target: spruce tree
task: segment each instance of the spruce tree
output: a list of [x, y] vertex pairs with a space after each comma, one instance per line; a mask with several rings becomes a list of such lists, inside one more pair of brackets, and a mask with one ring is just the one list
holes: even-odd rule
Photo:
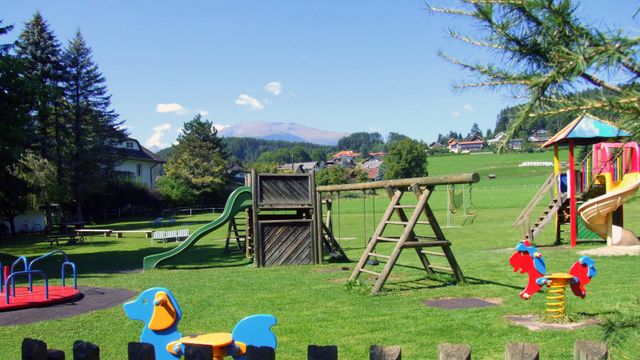
[[178, 182], [187, 184], [200, 203], [211, 201], [218, 192], [223, 189], [228, 180], [226, 169], [226, 163], [229, 156], [211, 121], [203, 120], [199, 113], [191, 120], [185, 123], [183, 131], [178, 137], [171, 155], [168, 159], [165, 169], [167, 176], [174, 178]]
[[69, 42], [62, 55], [62, 61], [65, 70], [64, 89], [64, 95], [66, 106], [66, 122], [70, 125], [71, 135], [69, 157], [71, 161], [69, 176], [69, 182], [76, 209], [76, 220], [82, 220], [82, 203], [93, 193], [100, 190], [105, 181], [108, 177], [105, 171], [112, 168], [116, 160], [112, 145], [116, 142], [124, 141], [125, 133], [118, 128], [122, 123], [118, 121], [118, 117], [110, 107], [110, 97], [108, 93], [104, 78], [92, 58], [92, 53], [79, 30], [73, 39]]
[[64, 173], [64, 159], [68, 136], [68, 129], [59, 111], [62, 104], [62, 95], [61, 82], [63, 78], [63, 69], [60, 59], [60, 46], [55, 36], [39, 12], [36, 12], [31, 20], [27, 23], [16, 44], [16, 53], [24, 68], [25, 75], [34, 87], [35, 103], [32, 119], [34, 134], [32, 145], [42, 157], [54, 163], [56, 167], [58, 185], [62, 187], [62, 180]]

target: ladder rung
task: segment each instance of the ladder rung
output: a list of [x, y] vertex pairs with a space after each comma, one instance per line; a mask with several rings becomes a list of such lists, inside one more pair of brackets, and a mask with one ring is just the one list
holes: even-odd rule
[[451, 272], [453, 273], [453, 270], [450, 268], [445, 267], [436, 265], [429, 265], [429, 268], [436, 270]]
[[394, 208], [414, 208], [417, 206], [413, 205], [394, 205]]
[[447, 246], [451, 244], [447, 241], [444, 241], [440, 240], [442, 241], [437, 241], [421, 242], [413, 241], [407, 242], [402, 245], [403, 248], [417, 248], [428, 247], [443, 246]]
[[422, 250], [421, 253], [426, 255], [439, 256], [445, 257], [446, 255], [442, 253], [435, 252]]
[[381, 258], [388, 259], [390, 258], [390, 256], [374, 253], [368, 253], [369, 257], [370, 256]]
[[[401, 221], [387, 221], [384, 223], [388, 224], [401, 225], [407, 225], [408, 223], [409, 222]], [[416, 224], [430, 225], [428, 224], [431, 224], [427, 221], [417, 221]]]
[[361, 272], [364, 272], [375, 276], [378, 277], [382, 274], [378, 273], [365, 269], [362, 268], [358, 270]]
[[382, 237], [378, 237], [377, 240], [382, 241], [393, 242], [397, 242], [401, 239], [399, 238], [394, 238]]

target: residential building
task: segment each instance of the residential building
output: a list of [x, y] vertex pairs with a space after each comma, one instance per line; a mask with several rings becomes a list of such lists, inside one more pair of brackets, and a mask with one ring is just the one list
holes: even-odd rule
[[119, 153], [125, 158], [120, 164], [116, 165], [115, 170], [119, 175], [146, 185], [154, 189], [156, 183], [156, 179], [163, 174], [163, 165], [166, 161], [161, 158], [148, 149], [141, 145], [138, 140], [132, 138], [128, 138], [123, 142], [115, 145]]
[[483, 149], [484, 145], [484, 141], [478, 137], [473, 138], [459, 141], [454, 139], [450, 139], [448, 143], [448, 147], [450, 152], [459, 153], [463, 153], [473, 151], [478, 151]]
[[552, 135], [548, 130], [544, 129], [539, 129], [535, 131], [534, 131], [528, 139], [530, 142], [536, 144], [540, 146], [550, 139]]
[[309, 162], [291, 163], [283, 164], [278, 166], [278, 171], [289, 171], [295, 173], [308, 173], [313, 171], [317, 171], [325, 166], [324, 164], [319, 162], [313, 161], [315, 162]]

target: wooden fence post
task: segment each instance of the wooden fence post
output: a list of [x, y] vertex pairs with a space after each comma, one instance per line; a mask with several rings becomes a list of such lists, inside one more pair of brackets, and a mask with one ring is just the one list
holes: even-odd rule
[[213, 349], [211, 346], [205, 345], [185, 344], [185, 360], [211, 360], [213, 357]]
[[375, 345], [371, 345], [369, 351], [369, 360], [401, 360], [401, 350], [400, 346], [389, 346]]
[[338, 350], [337, 346], [329, 345], [330, 346], [309, 345], [307, 352], [308, 356], [307, 357], [308, 360], [338, 360]]
[[134, 342], [128, 342], [128, 360], [155, 360], [155, 351], [153, 345], [148, 343]]
[[510, 343], [506, 345], [505, 356], [505, 360], [539, 360], [539, 348], [537, 344], [517, 343]]
[[47, 349], [47, 360], [65, 360], [65, 355], [64, 351], [60, 350], [53, 349], [49, 349], [48, 351]]
[[93, 343], [81, 341], [82, 340], [76, 340], [73, 345], [73, 360], [100, 360], [100, 354], [99, 347]]
[[47, 344], [40, 340], [28, 338], [24, 338], [22, 344], [22, 360], [47, 360]]
[[438, 345], [438, 350], [439, 354], [438, 359], [441, 360], [471, 360], [471, 347], [467, 345], [463, 344], [455, 344], [443, 343]]
[[247, 360], [275, 360], [276, 356], [275, 355], [275, 349], [268, 347], [256, 347], [251, 345], [247, 347], [247, 351], [246, 356]]
[[606, 360], [608, 357], [608, 352], [607, 345], [604, 343], [596, 341], [576, 340], [574, 344], [574, 360]]

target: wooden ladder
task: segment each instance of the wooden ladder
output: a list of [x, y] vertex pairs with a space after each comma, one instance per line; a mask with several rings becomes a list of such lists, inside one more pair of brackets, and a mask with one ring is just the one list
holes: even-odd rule
[[240, 219], [233, 217], [228, 223], [227, 235], [226, 238], [225, 247], [223, 253], [227, 254], [230, 250], [230, 241], [233, 236], [236, 241], [237, 246], [239, 250], [243, 250], [245, 245], [245, 239], [247, 231], [247, 224], [245, 219]]
[[[383, 216], [351, 276], [349, 281], [355, 281], [361, 273], [373, 274], [377, 279], [370, 294], [376, 294], [381, 290], [403, 250], [409, 248], [414, 249], [428, 275], [432, 277], [435, 273], [434, 270], [452, 272], [458, 282], [465, 282], [463, 274], [450, 247], [451, 243], [446, 239], [428, 203], [429, 198], [433, 192], [434, 186], [427, 186], [424, 191], [417, 185], [410, 186], [418, 200], [417, 205], [403, 205], [399, 203], [405, 191], [399, 189], [394, 191], [391, 187], [384, 188], [391, 200]], [[381, 274], [364, 268], [371, 256], [382, 260], [386, 263]], [[391, 242], [396, 243], [390, 256], [374, 252], [379, 242]], [[388, 225], [400, 225], [404, 227], [401, 237], [390, 237], [383, 234]], [[419, 224], [430, 226], [435, 236], [417, 236], [414, 232], [414, 227]], [[445, 257], [451, 267], [432, 265], [426, 255]], [[442, 247], [442, 253], [422, 250], [429, 247]], [[391, 221], [393, 213], [396, 213], [400, 221]], [[413, 209], [409, 218], [405, 212], [405, 209]], [[423, 213], [426, 217], [426, 221], [419, 220]]]

